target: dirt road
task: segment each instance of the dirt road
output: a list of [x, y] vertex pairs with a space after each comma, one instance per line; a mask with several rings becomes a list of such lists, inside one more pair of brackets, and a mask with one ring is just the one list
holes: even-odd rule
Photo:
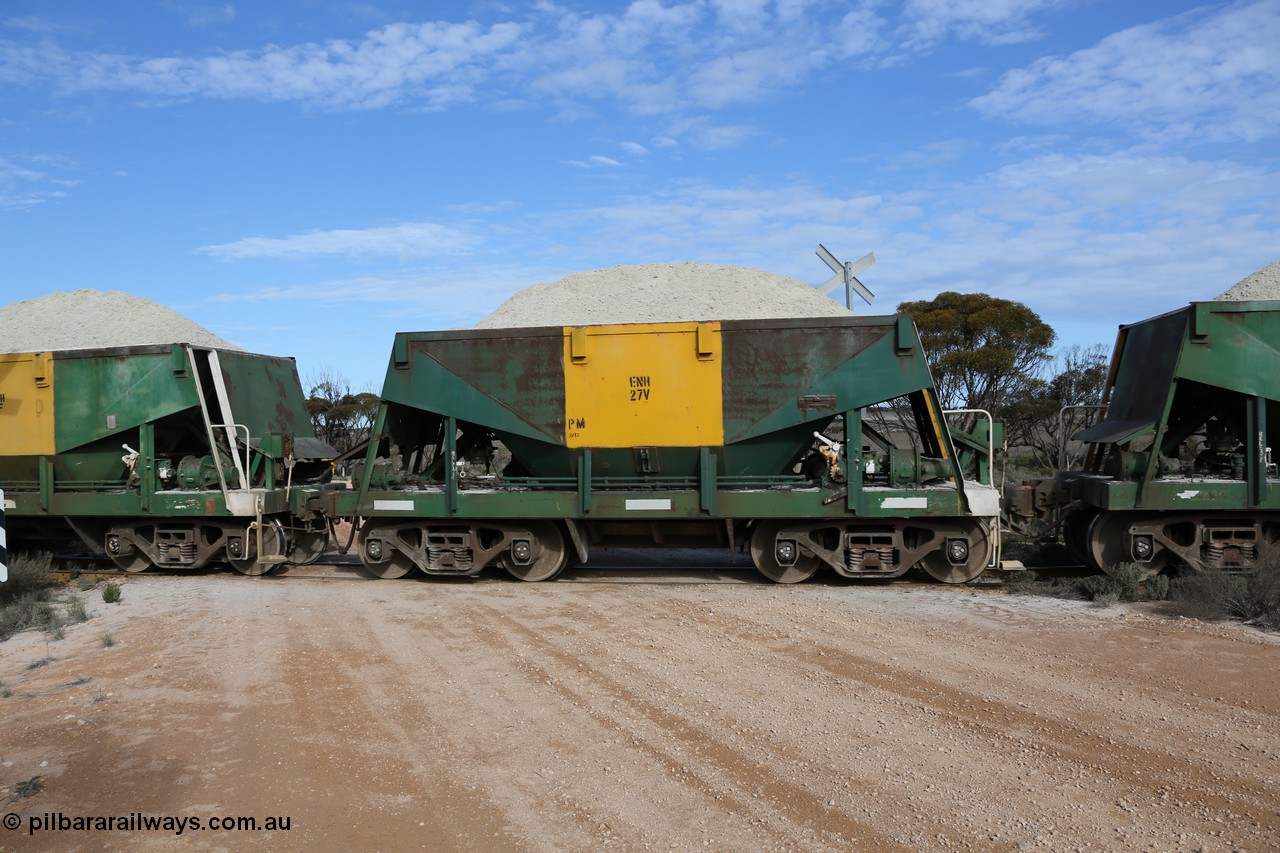
[[[174, 831], [129, 829], [28, 833], [31, 821], [131, 815], [198, 817], [203, 828], [184, 828], [181, 849], [543, 850], [1273, 850], [1280, 847], [1280, 643], [1246, 628], [1211, 626], [1135, 607], [1098, 610], [1083, 603], [1008, 596], [993, 589], [856, 585], [626, 584], [258, 579], [219, 575], [130, 578], [120, 605], [105, 605], [96, 590], [84, 594], [96, 616], [57, 641], [29, 631], [0, 646], [0, 680], [12, 695], [0, 700], [0, 800], [36, 776], [43, 790], [6, 805], [23, 827], [0, 831], [0, 850], [174, 850]], [[211, 817], [255, 817], [259, 830], [209, 829]], [[263, 830], [268, 817], [289, 818], [289, 829]]]

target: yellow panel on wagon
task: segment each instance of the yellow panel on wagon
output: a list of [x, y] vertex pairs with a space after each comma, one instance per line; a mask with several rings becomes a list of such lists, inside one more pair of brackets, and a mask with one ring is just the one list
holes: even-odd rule
[[568, 327], [564, 329], [565, 444], [569, 447], [620, 448], [642, 446], [693, 447], [723, 445], [723, 428], [720, 323], [705, 323], [671, 323]]
[[0, 353], [0, 456], [50, 455], [55, 452], [53, 373], [54, 363], [51, 352], [34, 353]]

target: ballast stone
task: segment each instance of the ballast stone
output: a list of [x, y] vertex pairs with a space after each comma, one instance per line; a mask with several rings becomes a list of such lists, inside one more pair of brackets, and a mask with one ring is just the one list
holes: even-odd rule
[[186, 343], [202, 347], [244, 351], [174, 311], [151, 300], [122, 292], [80, 289], [70, 292], [55, 292], [36, 298], [10, 304], [0, 309], [0, 352], [31, 352]]
[[501, 328], [784, 318], [853, 316], [853, 312], [803, 282], [754, 268], [688, 262], [665, 264], [626, 265], [575, 273], [555, 282], [534, 284], [516, 293], [476, 325], [480, 328]]
[[1280, 260], [1262, 269], [1251, 274], [1217, 297], [1215, 301], [1280, 300]]

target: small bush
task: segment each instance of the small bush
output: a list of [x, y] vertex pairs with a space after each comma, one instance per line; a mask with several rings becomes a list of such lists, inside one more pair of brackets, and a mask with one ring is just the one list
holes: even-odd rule
[[1144, 586], [1146, 597], [1152, 600], [1159, 601], [1167, 600], [1169, 598], [1171, 583], [1169, 576], [1163, 574], [1159, 574], [1146, 579]]
[[1121, 600], [1132, 601], [1138, 599], [1138, 589], [1146, 570], [1141, 564], [1127, 562], [1116, 564], [1108, 574], [1114, 580]]
[[100, 642], [103, 647], [110, 647], [114, 646], [116, 642], [110, 633], [104, 633], [100, 635]]
[[91, 579], [81, 577], [77, 581], [77, 587], [79, 591], [87, 591], [91, 589], [96, 585]]
[[1121, 596], [1119, 592], [1113, 591], [1097, 594], [1092, 600], [1092, 604], [1096, 607], [1101, 608], [1106, 608], [1113, 607], [1121, 601]]
[[1070, 578], [1054, 577], [1049, 586], [1048, 594], [1056, 598], [1077, 600], [1088, 597], [1083, 594], [1079, 587], [1078, 582]]
[[1134, 601], [1139, 599], [1139, 588], [1146, 570], [1142, 565], [1134, 563], [1119, 563], [1108, 574], [1091, 576], [1080, 579], [1075, 583], [1082, 596], [1097, 603], [1101, 599], [1109, 601], [1105, 606], [1110, 606], [1121, 601]]
[[1226, 573], [1214, 571], [1197, 572], [1177, 579], [1171, 585], [1170, 596], [1185, 614], [1208, 620], [1237, 619], [1252, 623], [1268, 631], [1280, 630], [1280, 560], [1273, 560], [1259, 566], [1255, 571], [1247, 573]]
[[120, 586], [113, 582], [107, 584], [103, 590], [102, 595], [104, 603], [118, 603], [121, 599], [122, 595]]
[[43, 790], [43, 786], [38, 775], [27, 780], [19, 781], [14, 788], [14, 794], [12, 800], [16, 801], [33, 795]]
[[1040, 580], [1035, 571], [1023, 570], [1009, 572], [1003, 579], [1003, 585], [1013, 592], [1033, 592], [1040, 584]]
[[64, 604], [64, 614], [67, 624], [78, 624], [87, 621], [90, 617], [83, 601], [78, 597], [72, 597]]
[[49, 554], [22, 554], [14, 557], [9, 568], [9, 580], [0, 585], [0, 641], [19, 632], [31, 628], [50, 628], [55, 622], [54, 610], [46, 602], [50, 595], [52, 560]]
[[46, 553], [12, 555], [7, 583], [0, 584], [0, 605], [16, 600], [33, 591], [47, 591], [52, 584], [52, 556]]
[[1102, 597], [1115, 596], [1119, 601], [1119, 587], [1116, 581], [1109, 575], [1093, 575], [1078, 580], [1075, 585], [1083, 597], [1091, 601], [1095, 601]]
[[45, 629], [52, 627], [55, 621], [55, 614], [51, 605], [45, 601], [48, 593], [44, 590], [29, 590], [0, 608], [0, 641], [29, 628]]
[[1083, 597], [1077, 580], [1058, 577], [1046, 577], [1041, 573], [1029, 571], [1006, 572], [1003, 582], [1008, 592], [1017, 595], [1034, 595], [1065, 599], [1079, 599]]

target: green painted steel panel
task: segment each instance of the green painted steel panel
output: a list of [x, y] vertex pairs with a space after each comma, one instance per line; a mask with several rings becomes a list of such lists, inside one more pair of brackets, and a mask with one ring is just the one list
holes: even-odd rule
[[1072, 480], [1069, 485], [1069, 492], [1074, 500], [1082, 500], [1090, 505], [1104, 510], [1119, 509], [1131, 509], [1137, 507], [1138, 483], [1129, 481], [1118, 481], [1101, 478]]
[[[912, 346], [897, 346], [897, 318], [871, 317], [762, 321], [735, 321], [721, 323], [724, 344], [723, 395], [726, 445], [810, 422], [821, 422], [838, 413], [867, 406], [933, 386], [917, 337]], [[833, 397], [829, 406], [823, 401], [801, 402], [804, 397]]]
[[517, 436], [562, 445], [564, 438], [563, 331], [558, 327], [523, 330], [405, 333], [397, 334], [395, 347], [406, 352], [404, 367], [398, 367], [394, 356], [387, 371], [382, 395], [385, 402], [414, 407], [482, 425]]
[[1199, 309], [1193, 336], [1185, 344], [1177, 371], [1178, 377], [1280, 402], [1280, 302], [1216, 302], [1194, 304], [1188, 311]]
[[1187, 331], [1189, 310], [1183, 309], [1122, 328], [1117, 343], [1119, 363], [1113, 366], [1115, 378], [1104, 420], [1074, 436], [1076, 440], [1097, 442], [1120, 435], [1129, 435], [1160, 420], [1165, 410]]
[[[355, 492], [334, 493], [334, 509], [339, 513], [388, 518], [404, 517], [509, 518], [573, 518], [584, 521], [656, 522], [693, 519], [721, 519], [767, 517], [790, 518], [848, 518], [842, 501], [829, 501], [830, 490], [815, 488], [722, 490], [716, 492], [717, 513], [708, 513], [702, 508], [700, 492], [695, 489], [627, 491], [592, 491], [589, 512], [580, 512], [577, 491], [458, 491], [456, 512], [450, 514], [444, 490], [370, 490], [359, 504]], [[867, 518], [932, 518], [966, 515], [961, 494], [952, 488], [910, 490], [877, 489], [866, 492]], [[629, 509], [627, 501], [670, 501], [670, 509]]]
[[1188, 379], [1209, 386], [1280, 401], [1280, 301], [1199, 303], [1122, 328], [1118, 343], [1118, 363], [1113, 367], [1116, 373], [1105, 420], [1076, 436], [1083, 441], [1122, 441], [1143, 425], [1161, 421], [1175, 379]]
[[103, 439], [113, 439], [144, 424], [199, 405], [194, 382], [187, 370], [177, 371], [171, 347], [155, 347], [60, 352], [55, 355], [56, 448], [59, 455]]
[[269, 433], [285, 433], [294, 435], [296, 455], [300, 458], [330, 458], [335, 452], [316, 438], [306, 407], [295, 362], [292, 358], [226, 351], [218, 351], [218, 357], [232, 411], [237, 422], [246, 425], [254, 442]]
[[1180, 510], [1213, 511], [1245, 509], [1247, 505], [1247, 484], [1242, 481], [1224, 481], [1185, 479], [1171, 480], [1154, 480], [1144, 486], [1142, 492], [1142, 505], [1149, 507], [1162, 507], [1173, 511]]

